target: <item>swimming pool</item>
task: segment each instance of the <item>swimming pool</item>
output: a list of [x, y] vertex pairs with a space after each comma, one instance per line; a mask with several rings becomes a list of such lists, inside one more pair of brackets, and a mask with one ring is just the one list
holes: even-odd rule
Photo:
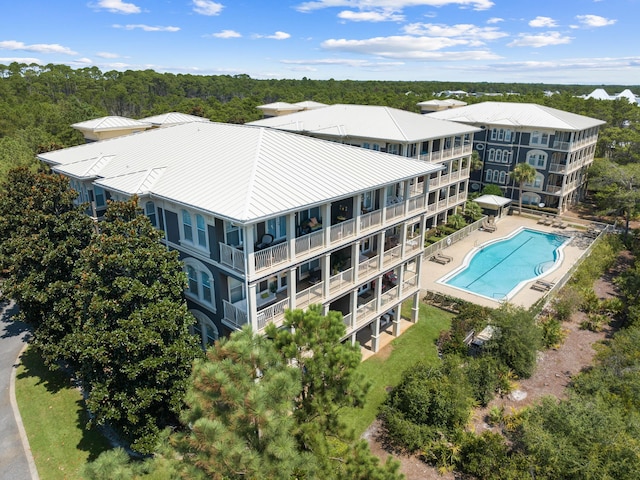
[[465, 257], [463, 265], [437, 282], [495, 300], [508, 300], [528, 281], [554, 270], [560, 265], [562, 258], [562, 250], [571, 237], [522, 228], [505, 238], [488, 242], [473, 250]]

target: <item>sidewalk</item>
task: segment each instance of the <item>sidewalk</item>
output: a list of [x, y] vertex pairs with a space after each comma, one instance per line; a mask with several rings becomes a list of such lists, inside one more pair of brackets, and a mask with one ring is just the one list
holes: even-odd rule
[[0, 312], [0, 433], [0, 480], [38, 480], [38, 476], [15, 400], [14, 384], [15, 376], [15, 371], [20, 353], [26, 345], [29, 334], [28, 328], [24, 323], [11, 321], [11, 316], [16, 313], [17, 308], [11, 303], [2, 305]]

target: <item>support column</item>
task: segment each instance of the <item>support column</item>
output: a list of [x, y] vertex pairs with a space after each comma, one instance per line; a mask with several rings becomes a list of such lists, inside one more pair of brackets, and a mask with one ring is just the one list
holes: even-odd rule
[[289, 258], [294, 261], [296, 257], [296, 225], [295, 221], [296, 217], [295, 213], [291, 213], [287, 215], [286, 226], [286, 231], [288, 240], [288, 244]]
[[331, 274], [330, 265], [330, 254], [324, 254], [321, 258], [320, 262], [321, 264], [321, 280], [323, 283], [323, 297], [326, 299], [330, 298], [330, 278]]
[[372, 350], [374, 353], [378, 352], [380, 345], [380, 319], [378, 316], [371, 325], [372, 335], [371, 333], [372, 343]]
[[359, 279], [360, 247], [362, 241], [358, 240], [352, 244], [351, 253], [352, 263], [351, 261], [353, 272], [353, 283], [357, 286]]
[[247, 311], [248, 319], [254, 332], [258, 332], [257, 313], [257, 301], [256, 297], [257, 291], [257, 287], [256, 283], [248, 284], [247, 303]]
[[297, 280], [296, 269], [297, 268], [293, 267], [288, 270], [287, 275], [287, 286], [289, 297], [289, 308], [293, 310], [293, 309], [297, 308]]
[[254, 231], [253, 227], [243, 227], [244, 245], [245, 266], [245, 270], [246, 274], [249, 278], [253, 278], [255, 271], [255, 264], [254, 241]]
[[413, 295], [412, 316], [411, 320], [413, 323], [417, 323], [419, 319], [420, 294], [420, 290]]

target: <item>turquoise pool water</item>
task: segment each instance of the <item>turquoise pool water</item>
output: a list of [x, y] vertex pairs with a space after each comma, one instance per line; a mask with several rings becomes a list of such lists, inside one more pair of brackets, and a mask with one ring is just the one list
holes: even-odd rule
[[441, 283], [496, 300], [508, 299], [520, 288], [521, 284], [550, 271], [559, 265], [561, 257], [561, 247], [570, 240], [570, 237], [528, 229], [521, 229], [510, 237], [481, 246], [466, 259], [462, 267], [443, 279]]

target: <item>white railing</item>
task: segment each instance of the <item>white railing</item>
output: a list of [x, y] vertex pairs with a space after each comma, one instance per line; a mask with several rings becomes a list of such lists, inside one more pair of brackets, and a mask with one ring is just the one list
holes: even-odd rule
[[401, 245], [398, 245], [384, 252], [383, 260], [383, 264], [386, 266], [389, 264], [397, 262], [401, 257]]
[[391, 302], [397, 299], [399, 295], [399, 287], [395, 286], [382, 294], [381, 297], [381, 306]]
[[233, 325], [239, 329], [244, 325], [248, 323], [248, 318], [247, 313], [244, 309], [239, 308], [226, 300], [223, 300], [224, 315], [224, 319], [229, 323]]
[[382, 210], [377, 210], [372, 212], [364, 214], [359, 217], [360, 225], [360, 230], [365, 231], [376, 227], [382, 224]]
[[378, 270], [378, 258], [379, 257], [375, 256], [363, 262], [358, 265], [358, 274], [363, 277], [367, 276], [372, 272]]
[[567, 169], [567, 165], [558, 163], [552, 163], [550, 166], [549, 171], [552, 173], [566, 173]]
[[418, 275], [415, 274], [409, 277], [407, 275], [408, 272], [405, 272], [405, 277], [402, 284], [404, 290], [409, 290], [418, 286]]
[[329, 286], [331, 293], [341, 288], [342, 286], [353, 283], [353, 269], [351, 268], [334, 275], [329, 278]]
[[423, 242], [422, 238], [419, 234], [418, 236], [412, 238], [408, 238], [405, 242], [406, 246], [404, 251], [409, 252], [421, 249], [423, 247], [422, 242]]
[[311, 304], [316, 303], [321, 303], [323, 299], [323, 288], [324, 282], [320, 282], [302, 291], [296, 293], [296, 307], [301, 309], [306, 307]]
[[409, 211], [411, 212], [419, 209], [423, 209], [426, 201], [424, 196], [422, 195], [420, 196], [414, 197], [409, 199]]
[[244, 252], [232, 246], [223, 243], [219, 243], [220, 255], [220, 260], [222, 264], [229, 266], [239, 271], [244, 272], [245, 270], [245, 259]]
[[356, 327], [359, 327], [369, 321], [372, 314], [376, 312], [376, 298], [362, 305], [358, 306], [356, 316]]
[[309, 234], [296, 238], [295, 243], [295, 247], [296, 255], [301, 255], [304, 253], [314, 251], [323, 247], [324, 247], [324, 230], [319, 230]]
[[285, 309], [289, 306], [289, 298], [284, 299], [262, 310], [258, 311], [257, 316], [257, 322], [258, 330], [263, 330], [268, 323], [273, 323], [277, 326], [279, 326], [284, 318]]
[[386, 220], [390, 220], [403, 215], [404, 213], [404, 202], [396, 204], [386, 206]]
[[347, 332], [352, 326], [353, 313], [349, 313], [344, 315], [343, 316], [343, 322], [346, 327], [347, 327]]
[[256, 272], [263, 270], [272, 268], [274, 266], [287, 261], [289, 259], [288, 248], [288, 244], [286, 242], [255, 252], [255, 266]]
[[355, 219], [349, 219], [337, 224], [331, 226], [330, 238], [332, 243], [340, 241], [346, 238], [353, 236], [355, 232]]

